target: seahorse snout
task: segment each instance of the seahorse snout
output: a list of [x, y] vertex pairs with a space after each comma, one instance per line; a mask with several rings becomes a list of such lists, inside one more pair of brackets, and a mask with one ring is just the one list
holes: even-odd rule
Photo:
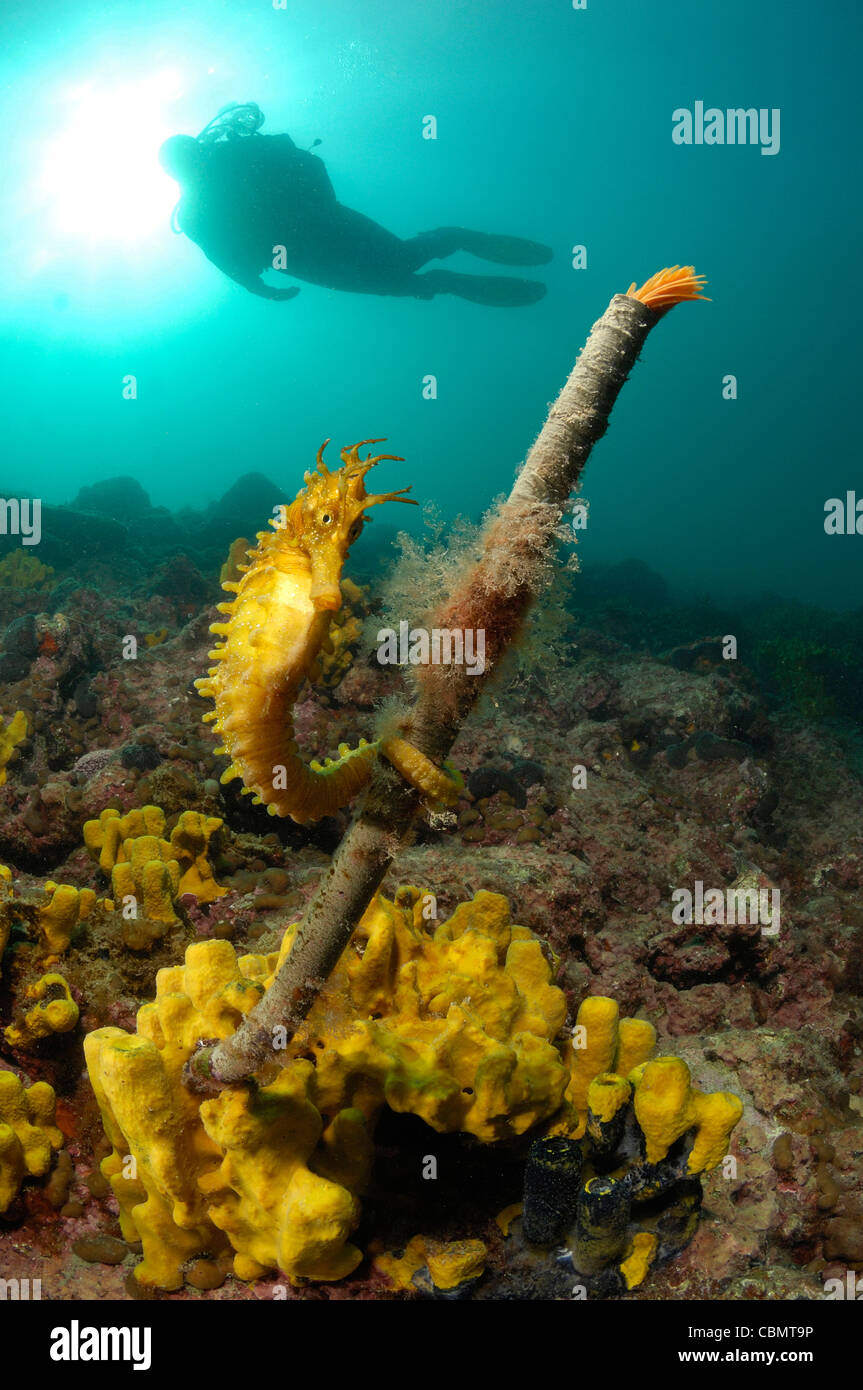
[[346, 547], [339, 543], [339, 537], [329, 538], [325, 542], [311, 546], [309, 555], [311, 572], [311, 580], [309, 598], [315, 610], [336, 612], [342, 606], [342, 596], [340, 588], [340, 581]]
[[340, 589], [336, 586], [335, 588], [327, 587], [316, 590], [313, 588], [310, 597], [314, 607], [318, 611], [338, 611], [342, 603], [342, 597]]

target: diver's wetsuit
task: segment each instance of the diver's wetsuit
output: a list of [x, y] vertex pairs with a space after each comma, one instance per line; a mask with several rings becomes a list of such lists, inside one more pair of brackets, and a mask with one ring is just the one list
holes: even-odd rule
[[504, 307], [536, 302], [546, 291], [540, 282], [500, 276], [471, 276], [439, 270], [416, 274], [427, 261], [463, 250], [506, 265], [540, 265], [552, 257], [549, 248], [518, 238], [494, 236], [458, 228], [443, 228], [402, 240], [366, 216], [338, 203], [322, 159], [296, 147], [289, 135], [256, 135], [198, 146], [195, 169], [179, 173], [169, 170], [181, 182], [182, 194], [177, 213], [178, 226], [225, 273], [253, 293], [272, 299], [291, 299], [299, 289], [276, 289], [260, 279], [262, 272], [273, 267], [276, 247], [285, 247], [283, 273], [325, 287], [363, 293], [429, 298], [448, 292], [481, 303]]

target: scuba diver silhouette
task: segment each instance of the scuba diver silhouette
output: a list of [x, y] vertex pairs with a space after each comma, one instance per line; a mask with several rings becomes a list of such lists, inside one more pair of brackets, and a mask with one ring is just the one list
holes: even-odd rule
[[544, 283], [507, 276], [475, 276], [438, 269], [417, 273], [429, 260], [446, 257], [460, 250], [501, 265], [534, 266], [548, 262], [552, 250], [530, 240], [482, 233], [458, 227], [444, 227], [406, 239], [399, 238], [369, 218], [339, 203], [321, 159], [296, 145], [288, 134], [260, 135], [264, 116], [255, 102], [225, 106], [196, 138], [179, 134], [166, 140], [158, 153], [163, 168], [182, 188], [171, 224], [197, 244], [212, 263], [251, 293], [272, 300], [288, 300], [299, 294], [299, 287], [276, 288], [259, 278], [268, 269], [331, 289], [427, 299], [443, 293], [497, 308], [533, 304], [545, 294]]

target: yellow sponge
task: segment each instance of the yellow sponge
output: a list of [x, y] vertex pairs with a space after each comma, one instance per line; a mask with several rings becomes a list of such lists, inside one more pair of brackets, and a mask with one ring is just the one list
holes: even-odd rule
[[44, 1082], [38, 1082], [26, 1089], [14, 1073], [0, 1070], [0, 1212], [6, 1211], [17, 1193], [24, 1176], [44, 1176], [50, 1168], [53, 1151], [63, 1147], [63, 1135], [54, 1123], [55, 1095], [51, 1086]]
[[73, 933], [79, 924], [88, 918], [96, 904], [110, 911], [111, 905], [107, 900], [97, 900], [96, 893], [90, 888], [79, 889], [69, 885], [60, 885], [48, 880], [43, 887], [50, 896], [50, 901], [39, 908], [36, 915], [36, 925], [44, 948], [50, 953], [56, 955], [62, 954], [69, 946]]
[[71, 1031], [78, 1022], [79, 1010], [71, 995], [68, 984], [61, 974], [48, 972], [35, 984], [28, 987], [26, 991], [27, 998], [38, 1001], [26, 1014], [22, 1024], [8, 1026], [4, 1031], [4, 1036], [9, 1046], [24, 1047], [52, 1034]]
[[173, 903], [179, 892], [180, 870], [176, 860], [172, 858], [170, 844], [154, 836], [145, 835], [124, 841], [123, 845], [124, 859], [111, 869], [112, 892], [116, 903], [122, 904], [123, 900], [134, 898], [140, 906], [142, 915], [150, 919], [170, 924], [179, 920], [174, 910]]
[[6, 767], [15, 747], [26, 739], [29, 727], [26, 713], [20, 710], [15, 713], [7, 724], [0, 717], [0, 786], [6, 783]]
[[673, 1144], [692, 1128], [696, 1131], [688, 1162], [688, 1170], [692, 1175], [715, 1168], [726, 1153], [729, 1136], [741, 1116], [743, 1106], [738, 1097], [724, 1092], [704, 1094], [692, 1088], [688, 1065], [674, 1056], [648, 1060], [657, 1038], [652, 1024], [640, 1019], [620, 1019], [617, 1002], [603, 996], [590, 996], [580, 1004], [572, 1048], [567, 1050], [569, 1080], [566, 1091], [567, 1105], [550, 1132], [578, 1139], [585, 1135], [590, 1117], [595, 1126], [609, 1123], [634, 1092], [634, 1113], [644, 1136], [647, 1163], [656, 1163], [665, 1157]]
[[188, 810], [181, 814], [171, 834], [170, 843], [172, 852], [180, 867], [179, 893], [194, 893], [199, 901], [212, 902], [225, 895], [229, 890], [217, 884], [207, 857], [210, 841], [223, 824], [223, 819]]
[[104, 874], [110, 874], [115, 898], [134, 897], [142, 903], [142, 914], [154, 920], [171, 923], [178, 920], [173, 908], [174, 899], [185, 892], [193, 893], [199, 901], [213, 902], [229, 891], [217, 883], [207, 857], [210, 842], [223, 823], [221, 819], [188, 810], [181, 814], [168, 841], [165, 837], [166, 825], [164, 811], [156, 805], [134, 809], [123, 816], [114, 808], [105, 808], [98, 818], [84, 822], [84, 843]]
[[149, 805], [142, 808], [135, 808], [122, 817], [116, 808], [107, 808], [101, 812], [98, 820], [87, 820], [83, 828], [84, 842], [91, 855], [98, 860], [101, 871], [108, 877], [114, 865], [125, 858], [123, 847], [126, 840], [146, 836], [163, 837], [165, 829], [165, 818], [163, 810], [156, 806]]
[[693, 1175], [717, 1166], [725, 1155], [730, 1134], [742, 1115], [743, 1107], [739, 1097], [723, 1092], [703, 1094], [691, 1088], [689, 1070], [685, 1062], [675, 1057], [662, 1057], [646, 1063], [636, 1084], [634, 1107], [637, 1120], [644, 1135], [647, 1163], [656, 1163], [665, 1157], [673, 1143], [691, 1128], [697, 1129], [688, 1163], [688, 1171]]
[[655, 1257], [658, 1247], [658, 1239], [654, 1234], [647, 1232], [637, 1232], [632, 1239], [630, 1249], [619, 1267], [627, 1289], [631, 1290], [642, 1283]]
[[587, 1122], [589, 1086], [599, 1073], [613, 1073], [618, 1041], [619, 1008], [615, 1000], [601, 996], [589, 996], [582, 1003], [578, 1011], [569, 1061], [570, 1077], [565, 1096], [579, 1116], [580, 1124], [574, 1137], [581, 1137]]
[[12, 881], [12, 872], [7, 866], [0, 864], [0, 963], [11, 933], [13, 922], [13, 916], [9, 906], [13, 896], [11, 885]]
[[375, 1268], [386, 1277], [395, 1288], [404, 1290], [411, 1287], [416, 1273], [426, 1265], [433, 1285], [441, 1291], [451, 1291], [467, 1281], [478, 1277], [483, 1273], [487, 1256], [487, 1248], [481, 1240], [466, 1240], [445, 1242], [419, 1235], [412, 1238], [400, 1255], [389, 1253], [377, 1257], [374, 1262]]
[[[485, 1141], [519, 1134], [560, 1107], [567, 1073], [552, 1042], [565, 1017], [565, 996], [551, 982], [552, 968], [533, 934], [511, 922], [505, 898], [482, 892], [436, 928], [426, 922], [420, 890], [409, 888], [371, 905], [301, 1030], [281, 1057], [282, 1069], [203, 1100], [182, 1085], [182, 1068], [202, 1038], [226, 1038], [261, 997], [295, 940], [296, 927], [287, 929], [280, 954], [237, 956], [229, 942], [215, 939], [189, 945], [184, 965], [158, 971], [155, 1000], [139, 1009], [136, 1036], [106, 1027], [85, 1038], [87, 1065], [113, 1153], [101, 1166], [119, 1202], [124, 1236], [142, 1242], [144, 1258], [135, 1275], [143, 1283], [169, 1289], [182, 1287], [185, 1260], [206, 1250], [216, 1258], [233, 1249], [235, 1274], [247, 1280], [278, 1268], [294, 1281], [343, 1278], [357, 1266], [362, 1254], [350, 1241], [373, 1156], [370, 1128], [383, 1105], [419, 1114], [438, 1131], [463, 1130]], [[428, 1250], [434, 1279], [462, 1281], [478, 1266], [479, 1252], [469, 1242], [457, 1251]]]

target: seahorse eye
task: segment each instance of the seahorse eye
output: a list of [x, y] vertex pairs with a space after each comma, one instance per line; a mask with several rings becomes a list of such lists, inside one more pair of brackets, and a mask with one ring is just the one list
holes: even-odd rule
[[321, 525], [327, 526], [331, 525], [333, 520], [332, 515], [328, 513], [324, 513], [321, 518]]

